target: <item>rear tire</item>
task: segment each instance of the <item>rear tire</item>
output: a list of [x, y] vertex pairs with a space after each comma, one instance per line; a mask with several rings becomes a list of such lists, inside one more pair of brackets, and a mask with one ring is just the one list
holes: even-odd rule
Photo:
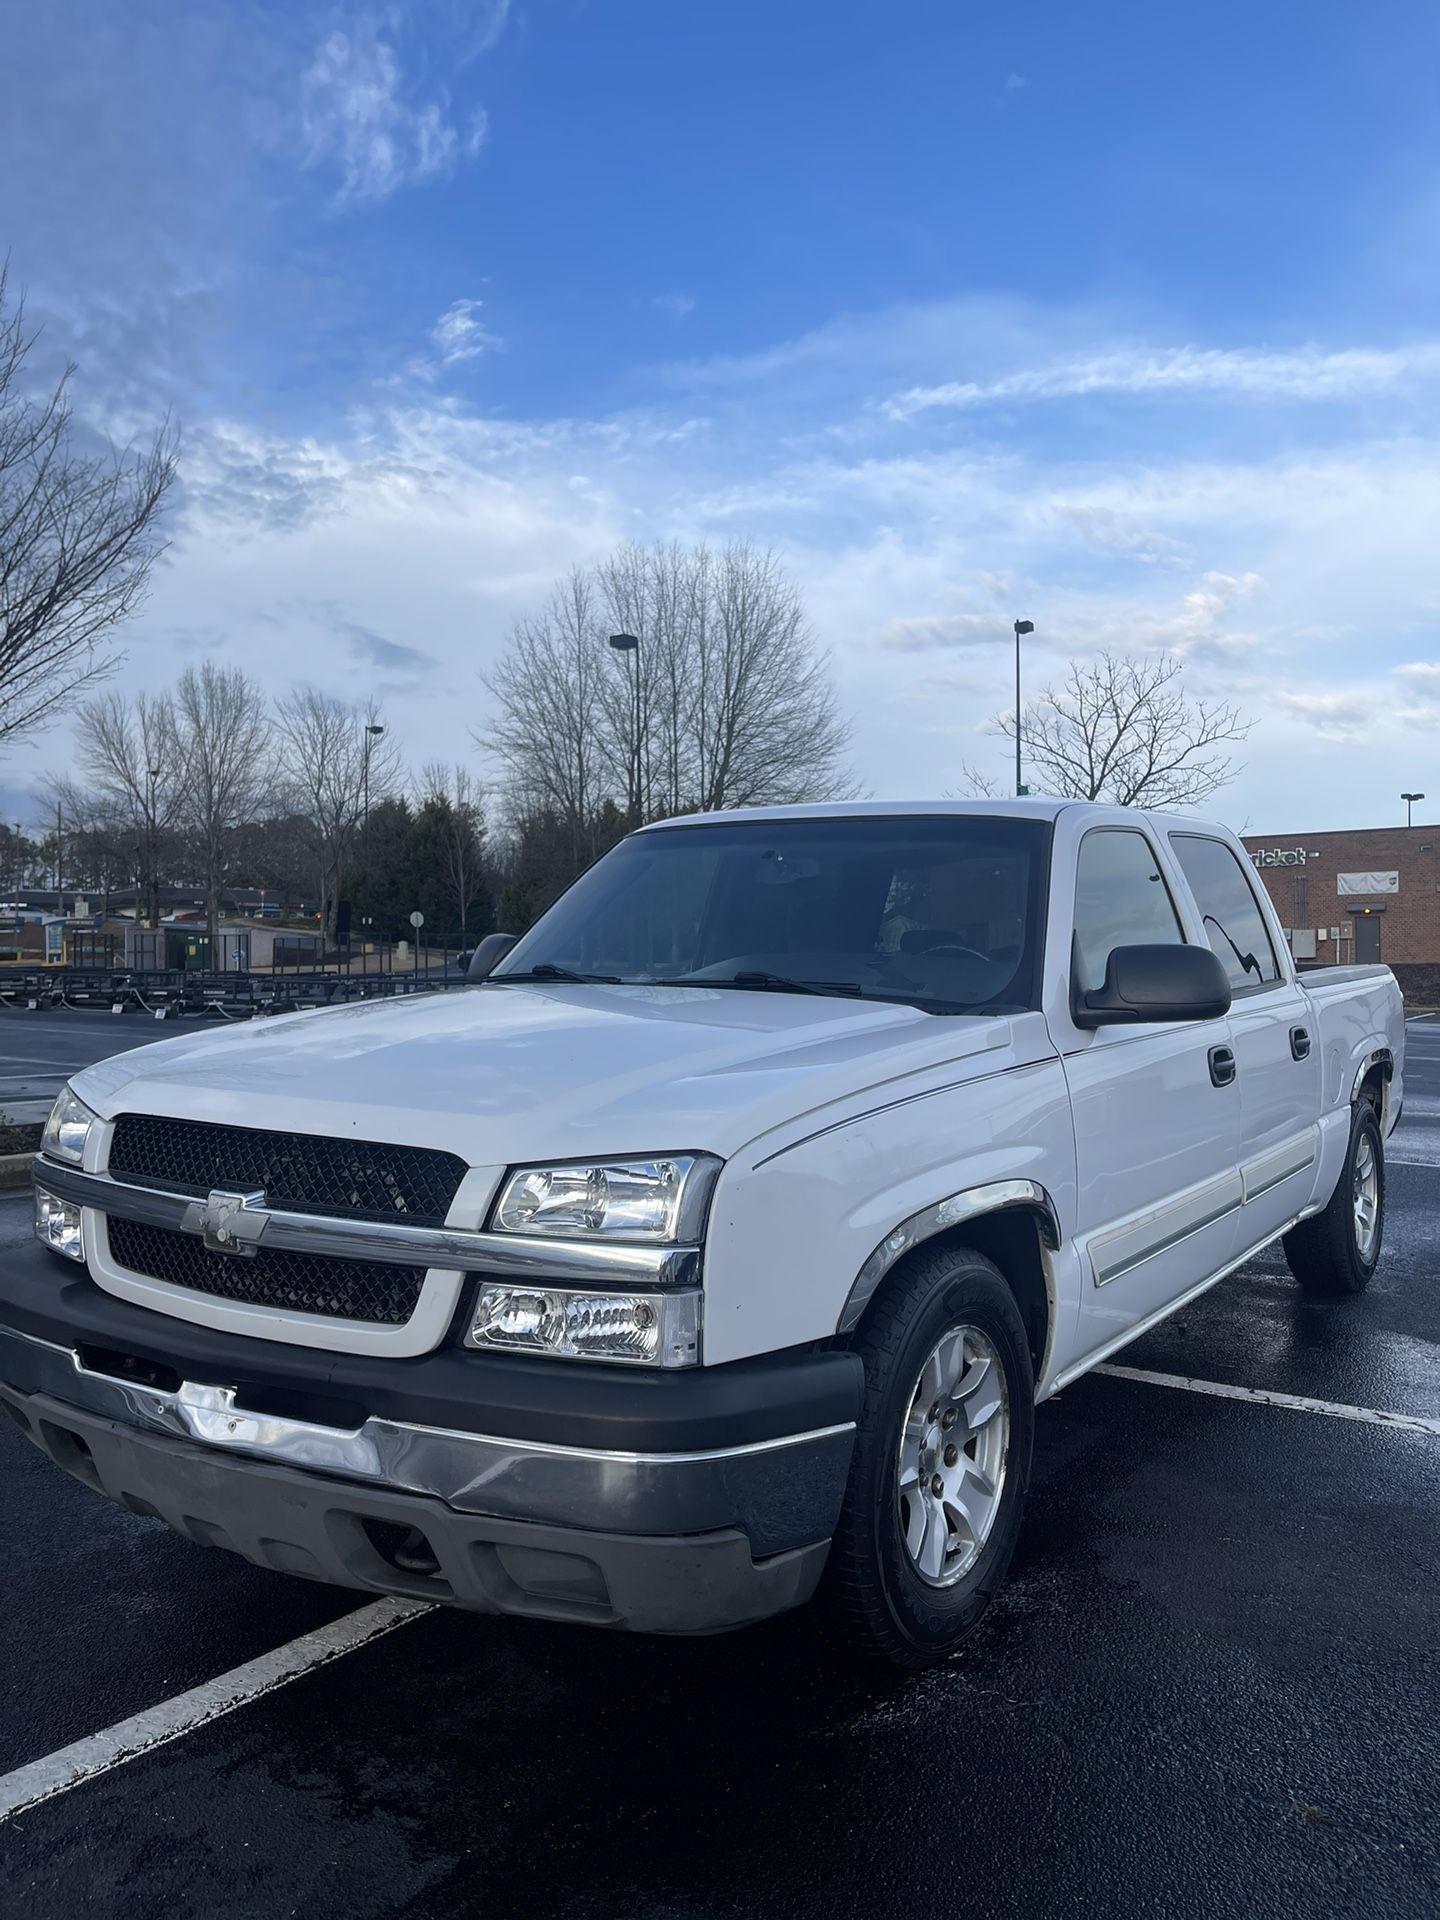
[[977, 1625], [1004, 1579], [1022, 1523], [1033, 1445], [1034, 1380], [1025, 1327], [1013, 1294], [994, 1263], [966, 1247], [920, 1251], [892, 1275], [853, 1343], [865, 1366], [865, 1395], [844, 1506], [820, 1592], [832, 1631], [848, 1649], [864, 1657], [916, 1669], [946, 1659]]
[[1369, 1101], [1361, 1101], [1353, 1112], [1348, 1150], [1336, 1188], [1324, 1210], [1295, 1226], [1282, 1240], [1290, 1272], [1306, 1291], [1329, 1297], [1360, 1293], [1367, 1287], [1378, 1264], [1383, 1242], [1385, 1195], [1384, 1147], [1378, 1116]]

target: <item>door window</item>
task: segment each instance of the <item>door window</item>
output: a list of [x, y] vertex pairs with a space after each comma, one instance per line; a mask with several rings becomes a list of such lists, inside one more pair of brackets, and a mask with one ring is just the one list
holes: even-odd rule
[[1080, 846], [1077, 871], [1074, 931], [1074, 963], [1077, 988], [1083, 993], [1102, 987], [1110, 953], [1115, 947], [1138, 944], [1184, 944], [1183, 932], [1154, 851], [1145, 835], [1133, 829], [1095, 829], [1085, 835]]
[[1232, 849], [1220, 841], [1199, 835], [1173, 834], [1170, 841], [1198, 904], [1210, 946], [1225, 967], [1234, 994], [1274, 984], [1282, 978], [1279, 963], [1252, 886]]

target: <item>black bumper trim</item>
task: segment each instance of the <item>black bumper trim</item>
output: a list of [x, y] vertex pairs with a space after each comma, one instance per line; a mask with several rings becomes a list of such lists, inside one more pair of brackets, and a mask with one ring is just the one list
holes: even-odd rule
[[[637, 1536], [456, 1512], [439, 1501], [218, 1453], [199, 1445], [148, 1435], [39, 1396], [12, 1407], [30, 1437], [63, 1469], [129, 1512], [159, 1517], [184, 1537], [242, 1555], [262, 1567], [360, 1590], [409, 1596], [468, 1609], [652, 1633], [699, 1634], [729, 1631], [797, 1606], [812, 1596], [828, 1556], [828, 1539], [757, 1559], [745, 1534], [734, 1527], [693, 1534]], [[400, 1541], [431, 1556], [432, 1570], [418, 1571], [396, 1558]]]
[[0, 1253], [0, 1325], [67, 1348], [93, 1347], [176, 1373], [186, 1380], [236, 1388], [240, 1404], [302, 1418], [334, 1419], [339, 1410], [422, 1425], [579, 1447], [641, 1452], [683, 1452], [732, 1447], [855, 1421], [862, 1401], [863, 1371], [858, 1356], [844, 1349], [798, 1350], [712, 1367], [645, 1373], [626, 1368], [471, 1353], [452, 1346], [415, 1359], [339, 1354], [209, 1329], [111, 1296], [74, 1265], [36, 1245]]

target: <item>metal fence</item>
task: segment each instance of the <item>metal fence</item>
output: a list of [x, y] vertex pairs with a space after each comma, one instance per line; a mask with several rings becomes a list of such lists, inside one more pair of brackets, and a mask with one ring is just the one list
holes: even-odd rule
[[466, 972], [459, 955], [447, 952], [426, 956], [431, 963], [400, 972], [391, 967], [337, 967], [334, 962], [306, 961], [268, 973], [214, 973], [172, 968], [140, 971], [101, 966], [0, 967], [0, 1005], [23, 1011], [67, 1006], [79, 1010], [132, 1011], [158, 1018], [207, 1017], [233, 1019], [333, 1005], [371, 998], [392, 998], [446, 990], [464, 985]]

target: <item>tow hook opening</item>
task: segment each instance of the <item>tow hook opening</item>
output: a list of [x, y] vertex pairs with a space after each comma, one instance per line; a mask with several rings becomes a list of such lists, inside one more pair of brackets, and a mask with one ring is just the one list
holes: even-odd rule
[[425, 1535], [420, 1528], [364, 1515], [361, 1525], [372, 1547], [390, 1565], [399, 1571], [418, 1577], [438, 1577], [440, 1572], [439, 1560]]
[[79, 1362], [86, 1371], [138, 1384], [168, 1393], [177, 1393], [182, 1383], [180, 1374], [173, 1368], [131, 1354], [83, 1343], [78, 1349]]

